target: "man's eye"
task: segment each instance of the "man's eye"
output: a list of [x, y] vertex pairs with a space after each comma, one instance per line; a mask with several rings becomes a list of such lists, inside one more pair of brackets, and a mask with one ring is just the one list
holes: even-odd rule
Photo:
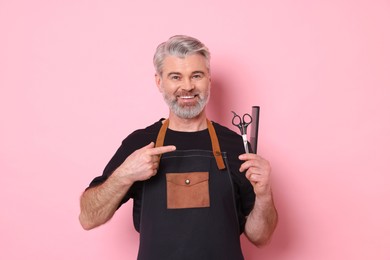
[[202, 77], [202, 75], [200, 74], [197, 74], [193, 75], [193, 78], [196, 79], [201, 79]]
[[178, 80], [181, 78], [179, 76], [175, 75], [171, 76], [171, 79], [174, 80]]

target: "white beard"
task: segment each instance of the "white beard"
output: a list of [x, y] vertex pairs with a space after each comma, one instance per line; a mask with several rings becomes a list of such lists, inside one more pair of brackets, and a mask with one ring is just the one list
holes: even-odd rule
[[208, 89], [208, 90], [204, 95], [200, 94], [198, 96], [198, 100], [196, 104], [194, 105], [187, 105], [183, 106], [179, 104], [177, 99], [175, 98], [177, 97], [171, 97], [165, 92], [163, 92], [163, 96], [165, 101], [173, 113], [180, 118], [187, 119], [191, 119], [197, 117], [204, 109], [209, 100], [210, 94], [210, 89]]

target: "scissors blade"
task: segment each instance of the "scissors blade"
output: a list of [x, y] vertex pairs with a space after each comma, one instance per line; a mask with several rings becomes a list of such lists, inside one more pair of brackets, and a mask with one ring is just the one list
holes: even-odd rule
[[249, 149], [247, 136], [248, 135], [244, 134], [242, 136], [244, 147], [246, 153], [249, 153]]

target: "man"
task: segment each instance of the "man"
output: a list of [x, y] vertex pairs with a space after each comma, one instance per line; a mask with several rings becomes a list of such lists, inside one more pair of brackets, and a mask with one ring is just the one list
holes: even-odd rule
[[133, 219], [135, 228], [140, 234], [140, 242], [138, 259], [197, 259], [243, 259], [240, 243], [240, 234], [244, 232], [248, 239], [257, 246], [265, 245], [269, 240], [277, 224], [277, 213], [273, 203], [270, 181], [270, 163], [256, 154], [245, 153], [241, 137], [229, 129], [207, 119], [205, 108], [210, 96], [210, 55], [207, 47], [194, 38], [186, 36], [175, 36], [158, 46], [154, 58], [156, 84], [169, 107], [169, 118], [161, 120], [144, 129], [135, 131], [127, 137], [106, 167], [102, 176], [95, 178], [81, 197], [80, 223], [84, 229], [89, 230], [107, 222], [121, 205], [131, 198], [133, 199]]

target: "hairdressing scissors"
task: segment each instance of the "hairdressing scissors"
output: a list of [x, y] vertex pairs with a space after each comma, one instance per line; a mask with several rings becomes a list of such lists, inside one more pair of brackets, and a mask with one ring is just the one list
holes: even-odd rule
[[248, 114], [247, 113], [245, 114], [241, 117], [235, 113], [236, 112], [231, 111], [234, 115], [232, 120], [232, 124], [237, 127], [238, 127], [241, 133], [242, 139], [243, 137], [243, 142], [246, 154], [247, 153], [249, 153], [248, 141], [247, 134], [247, 128], [252, 122], [252, 117]]

